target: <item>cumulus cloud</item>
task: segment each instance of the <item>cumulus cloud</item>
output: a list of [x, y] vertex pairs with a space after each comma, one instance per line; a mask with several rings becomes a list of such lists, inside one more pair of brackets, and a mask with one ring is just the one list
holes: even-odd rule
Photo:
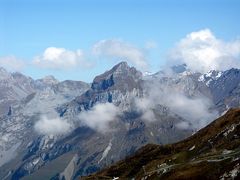
[[67, 121], [62, 119], [58, 117], [53, 118], [49, 118], [45, 116], [44, 116], [38, 121], [37, 121], [34, 127], [36, 131], [40, 134], [45, 135], [63, 135], [71, 131], [71, 125]]
[[233, 67], [240, 68], [240, 38], [233, 41], [226, 42], [220, 39], [216, 38], [212, 32], [208, 29], [204, 29], [199, 31], [190, 33], [184, 38], [178, 42], [174, 48], [170, 51], [169, 55], [169, 59], [171, 64], [178, 64], [183, 63], [187, 64], [188, 68], [194, 71], [205, 73], [211, 70], [225, 70], [229, 69]]
[[25, 66], [25, 63], [21, 60], [17, 58], [14, 56], [11, 55], [9, 56], [0, 57], [0, 66], [5, 68], [11, 71], [18, 71], [22, 70]]
[[75, 51], [68, 50], [64, 48], [50, 47], [48, 47], [43, 53], [43, 54], [34, 58], [33, 63], [34, 64], [41, 67], [45, 68], [56, 69], [68, 69], [73, 68], [78, 66], [88, 68], [92, 66], [92, 64], [91, 63], [86, 61], [84, 55], [83, 51], [79, 49]]
[[104, 133], [110, 130], [109, 125], [110, 122], [115, 120], [116, 119], [118, 114], [119, 114], [119, 111], [117, 107], [111, 103], [106, 103], [102, 104], [99, 104], [95, 105], [92, 109], [88, 111], [84, 111], [80, 113], [79, 118], [82, 123], [87, 126], [99, 132]]
[[146, 57], [144, 51], [128, 43], [118, 39], [109, 39], [107, 40], [102, 40], [96, 43], [93, 47], [93, 54], [100, 56], [114, 58], [121, 58], [128, 61], [138, 68], [145, 70], [148, 68], [148, 65]]

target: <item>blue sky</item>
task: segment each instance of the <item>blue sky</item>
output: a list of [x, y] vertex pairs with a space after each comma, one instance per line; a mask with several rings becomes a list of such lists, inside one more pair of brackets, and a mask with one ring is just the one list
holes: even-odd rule
[[[121, 59], [128, 56], [132, 51], [134, 52], [129, 57], [133, 60], [128, 62], [132, 65], [136, 65], [134, 58], [142, 59], [147, 62], [147, 67], [142, 70], [157, 71], [166, 63], [167, 52], [189, 33], [199, 31], [205, 29], [209, 29], [214, 36], [226, 42], [233, 41], [240, 38], [240, 25], [239, 21], [240, 13], [240, 1], [236, 0], [136, 0], [26, 0], [0, 0], [0, 57], [5, 60], [0, 61], [0, 66], [12, 66], [5, 62], [14, 59], [13, 63], [17, 63], [18, 60], [23, 62], [20, 71], [35, 78], [39, 78], [49, 74], [52, 74], [61, 80], [70, 79], [81, 80], [91, 82], [94, 76], [108, 69]], [[74, 52], [72, 58], [79, 60], [78, 64], [72, 63], [74, 65], [64, 68], [70, 64], [66, 59], [66, 66], [62, 59], [56, 68], [51, 65], [44, 65], [44, 53], [48, 47], [65, 48], [58, 53], [65, 53], [63, 57], [68, 58], [69, 52]], [[109, 51], [106, 46], [114, 42], [117, 49], [114, 53]], [[93, 53], [94, 46], [99, 45], [99, 43], [105, 47], [98, 48], [98, 53]], [[126, 53], [121, 57], [121, 48], [126, 48], [122, 50]], [[81, 50], [81, 55], [77, 54], [77, 50]], [[127, 47], [133, 50], [128, 52]], [[140, 70], [144, 66], [139, 66]]]

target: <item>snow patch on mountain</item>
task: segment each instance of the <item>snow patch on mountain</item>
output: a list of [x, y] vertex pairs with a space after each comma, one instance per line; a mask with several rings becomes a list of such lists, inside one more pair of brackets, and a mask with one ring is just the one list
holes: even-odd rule
[[198, 81], [200, 82], [204, 82], [209, 88], [210, 83], [215, 80], [217, 80], [222, 76], [223, 72], [219, 71], [212, 70], [214, 71], [210, 71], [205, 74], [202, 74], [200, 77], [199, 75]]

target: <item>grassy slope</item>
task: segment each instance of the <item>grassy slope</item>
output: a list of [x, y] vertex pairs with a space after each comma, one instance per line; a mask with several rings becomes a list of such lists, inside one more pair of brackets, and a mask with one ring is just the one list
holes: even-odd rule
[[104, 170], [86, 178], [87, 179], [110, 179], [114, 177], [121, 177], [121, 179], [133, 177], [137, 179], [144, 177], [148, 177], [148, 179], [203, 179], [217, 179], [225, 173], [237, 168], [240, 172], [240, 166], [239, 168], [240, 160], [237, 158], [240, 157], [240, 109], [233, 109], [192, 136], [180, 142], [173, 144], [163, 146], [151, 144], [147, 145], [142, 148], [133, 156], [127, 158]]

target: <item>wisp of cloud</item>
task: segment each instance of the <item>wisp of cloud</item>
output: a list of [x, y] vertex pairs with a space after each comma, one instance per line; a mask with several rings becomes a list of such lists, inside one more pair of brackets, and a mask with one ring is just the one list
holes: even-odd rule
[[114, 105], [111, 103], [102, 103], [104, 104], [99, 104], [95, 105], [92, 109], [88, 111], [84, 111], [79, 114], [79, 118], [82, 123], [87, 126], [99, 132], [104, 133], [109, 131], [110, 130], [109, 123], [115, 120], [120, 112], [118, 108]]
[[158, 82], [155, 82], [148, 84], [148, 92], [145, 98], [140, 98], [135, 99], [135, 103], [138, 110], [142, 111], [142, 119], [148, 122], [155, 121], [157, 120], [152, 110], [155, 109], [157, 104], [167, 107], [174, 113], [185, 119], [185, 122], [181, 122], [175, 126], [182, 129], [199, 129], [205, 126], [217, 117], [218, 113], [214, 110], [210, 110], [213, 106], [213, 104], [208, 98], [203, 95], [202, 96], [190, 97], [188, 96], [182, 91], [176, 87], [171, 86], [167, 84], [163, 84]]
[[39, 134], [46, 135], [55, 135], [55, 136], [59, 135], [63, 135], [69, 133], [71, 130], [71, 124], [65, 120], [62, 119], [58, 117], [53, 118], [49, 118], [45, 116], [42, 116], [40, 120], [36, 122], [35, 126], [34, 124], [34, 128]]

